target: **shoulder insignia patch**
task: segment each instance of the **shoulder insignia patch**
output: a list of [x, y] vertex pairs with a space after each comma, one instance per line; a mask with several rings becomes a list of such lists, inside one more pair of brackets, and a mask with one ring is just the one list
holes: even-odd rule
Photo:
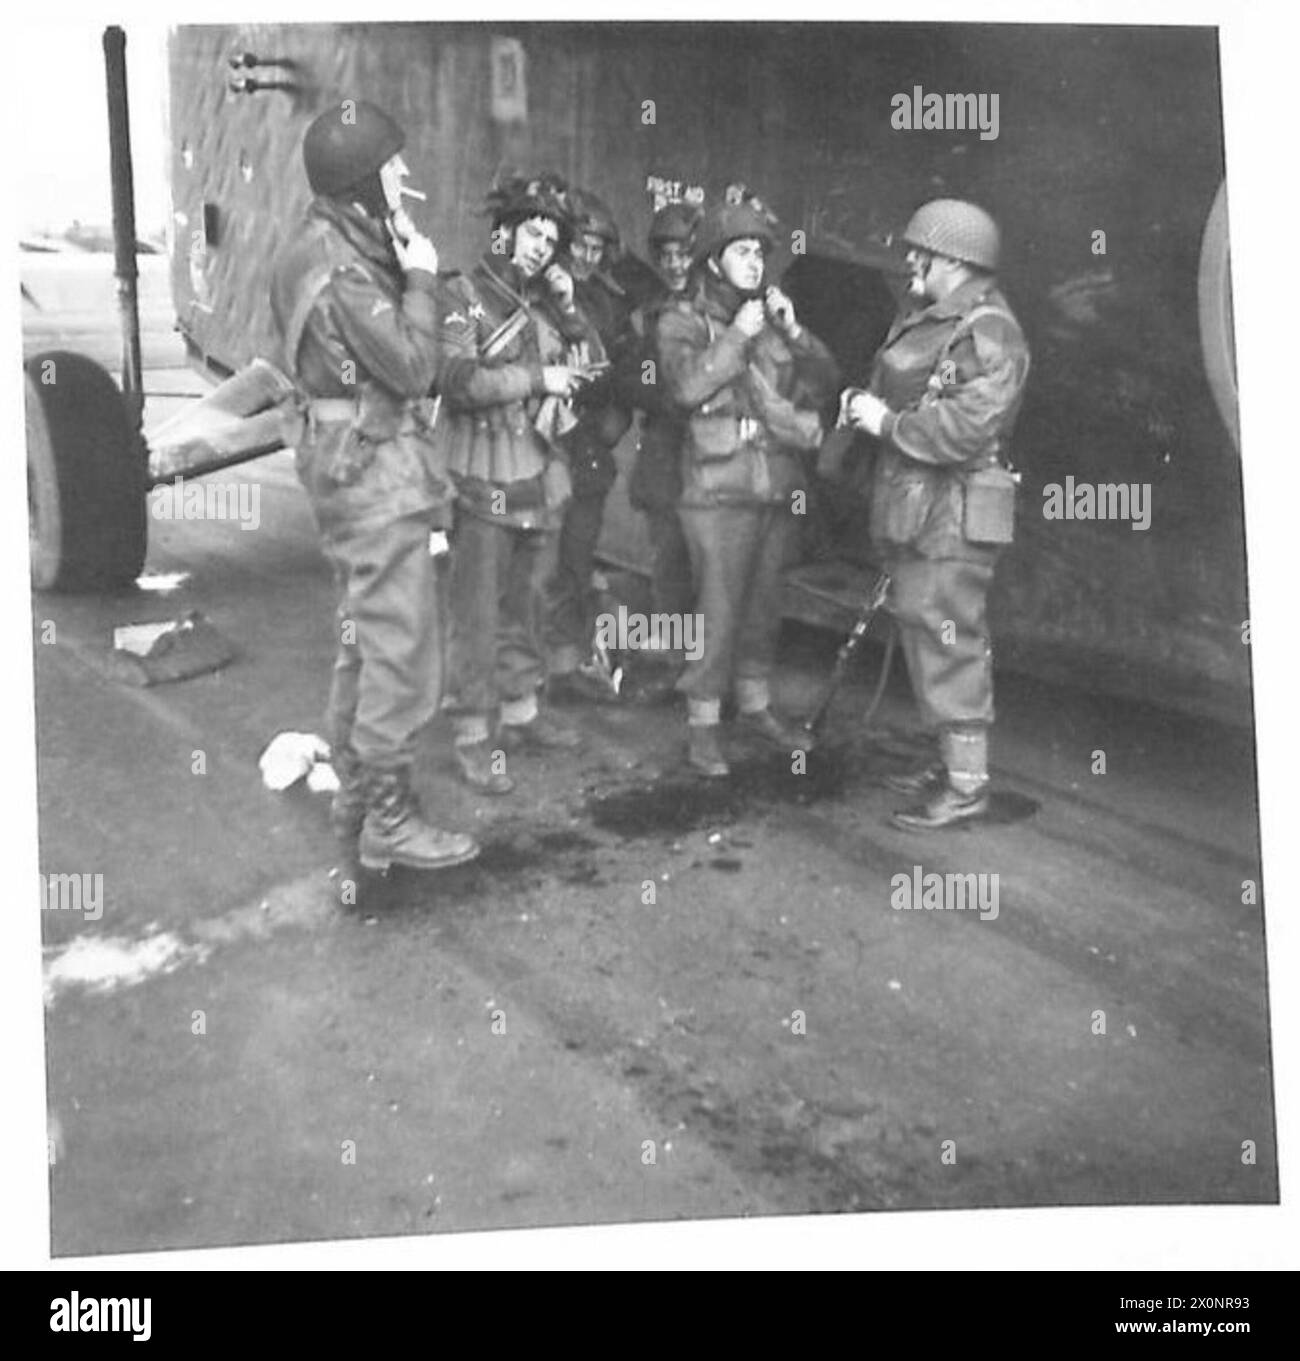
[[465, 314], [459, 311], [453, 311], [443, 317], [443, 325], [468, 325], [469, 319]]

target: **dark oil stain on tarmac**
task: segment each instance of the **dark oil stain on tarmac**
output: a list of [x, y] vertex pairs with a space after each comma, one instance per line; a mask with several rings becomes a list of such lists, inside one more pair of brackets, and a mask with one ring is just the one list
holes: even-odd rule
[[[678, 773], [592, 794], [585, 804], [594, 827], [625, 840], [668, 835], [735, 822], [747, 814], [780, 804], [808, 805], [842, 796], [856, 775], [869, 773], [843, 749], [808, 753], [805, 774], [792, 773], [790, 758], [777, 754], [736, 762], [728, 779], [711, 779]], [[356, 905], [364, 912], [380, 907], [388, 912], [484, 899], [506, 887], [543, 890], [548, 879], [579, 888], [604, 887], [608, 846], [574, 828], [537, 829], [520, 825], [486, 841], [477, 860], [427, 876], [397, 869], [387, 880], [376, 879]], [[1031, 817], [1040, 807], [1035, 800], [1011, 791], [995, 791], [985, 822], [1007, 825]], [[737, 874], [745, 867], [740, 857], [719, 854], [706, 862], [716, 872]], [[734, 847], [753, 845], [736, 840]]]
[[464, 868], [465, 875], [514, 876], [534, 866], [540, 858], [536, 852], [517, 840], [491, 840], [483, 846], [480, 856]]
[[480, 855], [473, 861], [427, 874], [396, 868], [386, 878], [376, 874], [365, 874], [356, 905], [363, 913], [378, 910], [388, 917], [407, 909], [414, 911], [494, 897], [505, 885], [512, 889], [544, 889], [548, 878], [583, 887], [600, 887], [604, 882], [596, 857], [601, 849], [598, 843], [579, 832], [563, 829], [532, 831], [519, 828], [484, 841]]
[[1026, 820], [1039, 812], [1040, 805], [1038, 801], [1013, 791], [993, 791], [990, 796], [990, 808], [982, 821], [1000, 825], [1010, 824]]
[[720, 822], [730, 822], [755, 809], [780, 803], [807, 805], [842, 795], [849, 779], [849, 762], [840, 751], [809, 752], [804, 774], [793, 773], [791, 758], [779, 755], [734, 763], [730, 777], [719, 779], [681, 775], [647, 781], [589, 798], [587, 807], [595, 826], [625, 839], [683, 832]]
[[538, 846], [549, 852], [588, 851], [595, 851], [599, 849], [598, 844], [588, 837], [578, 832], [569, 830], [538, 833], [534, 839]]

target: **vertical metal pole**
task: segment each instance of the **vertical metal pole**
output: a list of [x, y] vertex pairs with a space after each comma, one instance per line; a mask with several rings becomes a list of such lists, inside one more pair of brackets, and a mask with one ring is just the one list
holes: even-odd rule
[[143, 408], [142, 363], [137, 288], [136, 231], [125, 55], [126, 36], [121, 27], [109, 26], [103, 34], [109, 124], [112, 212], [118, 304], [122, 335], [122, 385], [129, 415], [137, 432], [142, 428]]

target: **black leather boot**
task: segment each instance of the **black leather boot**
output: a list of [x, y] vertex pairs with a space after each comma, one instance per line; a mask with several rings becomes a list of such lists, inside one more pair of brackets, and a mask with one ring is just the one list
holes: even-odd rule
[[432, 870], [465, 863], [480, 854], [480, 847], [470, 836], [437, 828], [424, 820], [411, 787], [409, 767], [386, 769], [365, 767], [363, 779], [366, 804], [366, 812], [359, 843], [359, 857], [362, 865], [371, 870], [387, 871], [392, 863], [419, 870]]

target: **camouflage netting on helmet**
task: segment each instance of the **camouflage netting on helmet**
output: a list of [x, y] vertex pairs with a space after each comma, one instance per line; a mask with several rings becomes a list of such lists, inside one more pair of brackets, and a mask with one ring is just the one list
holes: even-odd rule
[[561, 176], [552, 172], [545, 172], [534, 177], [512, 176], [498, 181], [486, 195], [485, 208], [494, 229], [515, 227], [522, 222], [538, 216], [555, 222], [559, 231], [558, 249], [565, 249], [572, 237], [574, 226], [569, 200], [569, 186]]
[[719, 253], [731, 242], [740, 239], [758, 239], [768, 252], [776, 245], [773, 216], [759, 205], [749, 201], [738, 203], [721, 202], [705, 212], [696, 233], [694, 251], [696, 258], [702, 260]]

